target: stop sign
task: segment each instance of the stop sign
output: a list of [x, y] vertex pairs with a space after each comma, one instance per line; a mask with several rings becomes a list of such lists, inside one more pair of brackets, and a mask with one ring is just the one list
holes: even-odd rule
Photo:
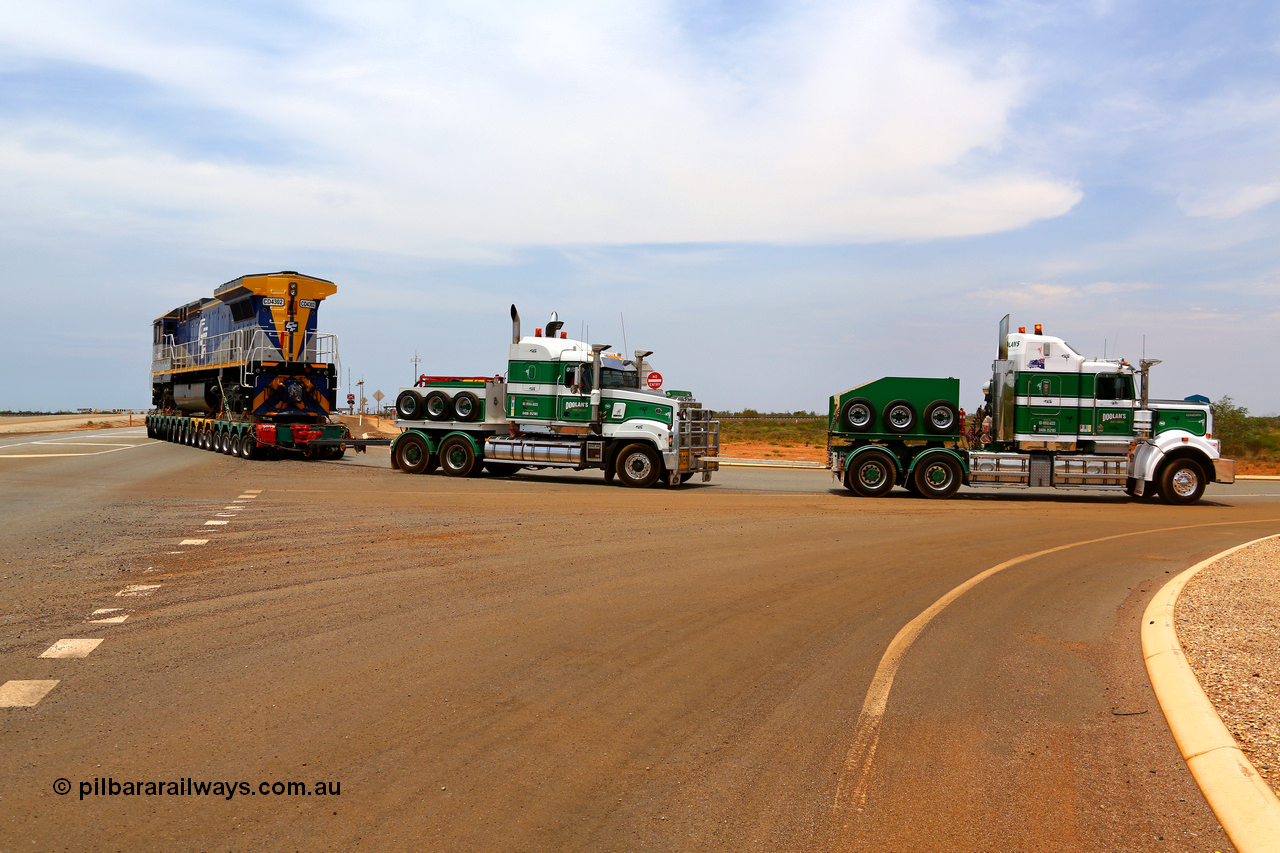
[[663, 380], [661, 374], [655, 371], [648, 374], [647, 381], [648, 387], [651, 389], [656, 390], [661, 388]]

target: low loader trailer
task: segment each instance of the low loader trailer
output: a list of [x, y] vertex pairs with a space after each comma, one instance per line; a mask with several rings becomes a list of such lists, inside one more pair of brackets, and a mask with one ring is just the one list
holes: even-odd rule
[[1190, 505], [1200, 500], [1208, 482], [1231, 483], [1235, 478], [1235, 460], [1221, 458], [1221, 443], [1213, 437], [1213, 415], [1207, 398], [1196, 396], [1177, 401], [1148, 398], [1148, 369], [1160, 361], [1143, 359], [1137, 368], [1120, 359], [1087, 360], [1060, 338], [1044, 335], [1041, 326], [1010, 332], [1007, 314], [1000, 323], [997, 359], [982, 403], [970, 427], [959, 404], [959, 381], [953, 378], [885, 377], [836, 394], [829, 399], [828, 466], [850, 491], [865, 497], [885, 496], [897, 485], [924, 498], [949, 498], [963, 485], [978, 487], [1123, 491], [1141, 501], [1159, 497], [1169, 504]]
[[686, 391], [662, 390], [663, 378], [646, 359], [653, 352], [637, 350], [631, 359], [609, 352], [612, 346], [569, 339], [556, 315], [532, 336], [521, 336], [519, 313], [511, 306], [513, 329], [506, 377], [421, 376], [413, 386], [399, 389], [396, 400], [396, 425], [404, 431], [392, 441], [391, 465], [402, 472], [420, 474], [440, 469], [446, 475], [465, 478], [486, 471], [499, 476], [511, 475], [523, 468], [541, 469], [602, 470], [605, 479], [638, 489], [661, 483], [676, 486], [699, 474], [705, 483], [718, 468], [719, 421]]

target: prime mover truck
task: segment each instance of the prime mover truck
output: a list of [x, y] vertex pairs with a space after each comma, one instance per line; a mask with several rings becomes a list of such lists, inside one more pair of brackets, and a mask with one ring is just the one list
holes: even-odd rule
[[962, 485], [1002, 488], [1050, 487], [1060, 489], [1124, 491], [1137, 499], [1161, 498], [1172, 505], [1197, 503], [1209, 482], [1230, 483], [1236, 478], [1234, 460], [1221, 458], [1208, 399], [1158, 400], [1148, 398], [1148, 372], [1159, 360], [1141, 360], [1138, 368], [1120, 359], [1086, 359], [1060, 338], [1043, 334], [1041, 326], [1010, 332], [1008, 314], [999, 326], [998, 351], [983, 404], [969, 430], [959, 403], [959, 381], [953, 378], [885, 377], [836, 394], [829, 399], [828, 466], [854, 494], [869, 497], [886, 495], [896, 484], [926, 498], [949, 498]]
[[608, 351], [612, 346], [569, 339], [556, 315], [532, 336], [522, 336], [518, 311], [511, 305], [512, 333], [506, 377], [421, 376], [413, 386], [399, 389], [396, 400], [396, 425], [403, 430], [391, 446], [391, 466], [406, 473], [429, 473], [437, 468], [454, 477], [474, 476], [484, 470], [496, 475], [510, 475], [523, 468], [600, 469], [608, 482], [617, 477], [627, 487], [648, 487], [660, 482], [676, 486], [699, 474], [705, 482], [718, 467], [719, 421], [686, 391], [662, 390], [663, 378], [645, 359], [653, 352], [637, 350], [631, 360]]

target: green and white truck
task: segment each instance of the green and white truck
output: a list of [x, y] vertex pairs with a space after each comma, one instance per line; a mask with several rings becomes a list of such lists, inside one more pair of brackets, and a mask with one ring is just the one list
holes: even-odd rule
[[531, 336], [521, 336], [519, 313], [511, 306], [513, 329], [506, 377], [421, 376], [413, 387], [400, 388], [396, 399], [397, 425], [403, 430], [391, 446], [392, 467], [407, 473], [428, 473], [439, 467], [447, 476], [474, 476], [484, 470], [496, 475], [511, 475], [523, 468], [600, 469], [608, 482], [616, 477], [627, 487], [648, 487], [660, 482], [675, 486], [700, 473], [704, 483], [718, 467], [719, 421], [686, 391], [662, 390], [663, 378], [646, 359], [651, 351], [636, 351], [632, 360], [608, 351], [611, 345], [570, 340], [554, 312], [548, 325]]
[[869, 497], [886, 495], [896, 484], [925, 498], [949, 498], [962, 485], [1001, 488], [1045, 487], [1081, 490], [1121, 490], [1138, 499], [1161, 498], [1172, 505], [1197, 503], [1209, 482], [1230, 483], [1236, 478], [1234, 460], [1221, 458], [1208, 399], [1154, 400], [1148, 397], [1148, 371], [1158, 360], [1143, 359], [1137, 368], [1120, 359], [1086, 359], [1060, 338], [1044, 335], [1041, 326], [1010, 332], [1008, 314], [1000, 322], [997, 360], [992, 365], [993, 374], [971, 430], [959, 405], [959, 383], [956, 379], [896, 377], [882, 378], [832, 396], [829, 403], [828, 466], [856, 494]]

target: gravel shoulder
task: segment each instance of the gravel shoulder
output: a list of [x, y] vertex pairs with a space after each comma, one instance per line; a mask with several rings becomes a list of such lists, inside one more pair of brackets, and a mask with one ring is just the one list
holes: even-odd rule
[[1270, 539], [1237, 552], [1198, 573], [1183, 590], [1175, 608], [1175, 621], [1179, 641], [1199, 682], [1224, 723], [1261, 776], [1280, 793], [1280, 539]]

